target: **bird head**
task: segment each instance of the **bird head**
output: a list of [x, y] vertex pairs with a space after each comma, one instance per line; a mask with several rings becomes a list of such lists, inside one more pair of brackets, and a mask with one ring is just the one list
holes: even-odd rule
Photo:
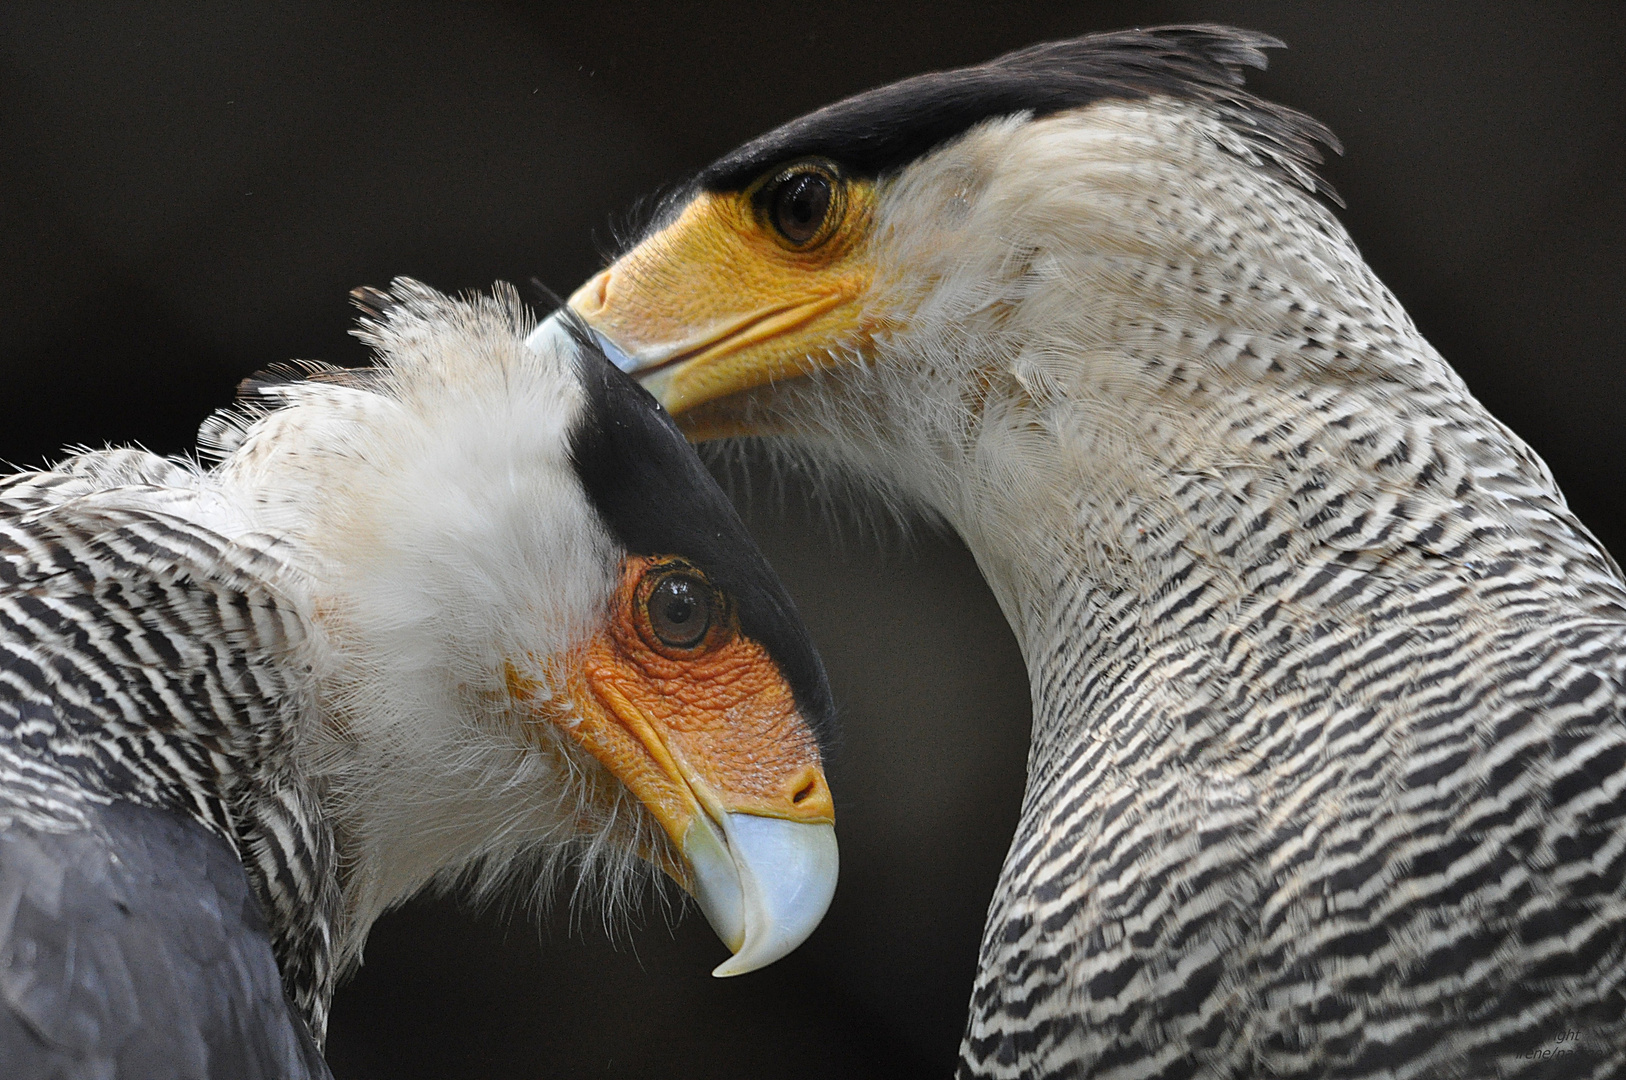
[[[569, 303], [695, 439], [742, 434], [793, 434], [872, 475], [885, 475], [942, 507], [964, 497], [970, 462], [996, 438], [1020, 448], [1032, 431], [1081, 418], [1118, 461], [1120, 436], [1156, 440], [1149, 421], [1202, 407], [1202, 396], [1171, 390], [1169, 373], [1184, 363], [1185, 386], [1228, 389], [1256, 379], [1269, 365], [1250, 341], [1306, 337], [1294, 320], [1318, 304], [1353, 312], [1392, 304], [1316, 194], [1331, 194], [1313, 172], [1320, 144], [1337, 145], [1320, 123], [1244, 91], [1241, 69], [1263, 66], [1267, 36], [1217, 27], [1174, 27], [1097, 35], [1038, 45], [971, 67], [915, 77], [824, 107], [749, 142], [707, 167], [665, 205], [643, 238], [573, 294]], [[1349, 359], [1330, 346], [1282, 359], [1296, 369]], [[987, 483], [1009, 493], [1012, 478], [994, 476]], [[1065, 398], [1068, 420], [1049, 407]]]
[[822, 667], [793, 604], [726, 499], [663, 410], [568, 322], [526, 344], [533, 322], [510, 289], [460, 302], [403, 279], [388, 292], [357, 291], [378, 365], [357, 371], [306, 368], [246, 385], [246, 406], [210, 424], [223, 484], [254, 509], [252, 527], [277, 538], [318, 632], [311, 656], [321, 721], [302, 753], [323, 784], [341, 848], [352, 953], [376, 915], [436, 877], [496, 877], [577, 854], [613, 873], [638, 861], [660, 867], [692, 894], [733, 955], [715, 974], [747, 972], [785, 955], [812, 932], [832, 897], [837, 869], [832, 800], [823, 769], [834, 712]]

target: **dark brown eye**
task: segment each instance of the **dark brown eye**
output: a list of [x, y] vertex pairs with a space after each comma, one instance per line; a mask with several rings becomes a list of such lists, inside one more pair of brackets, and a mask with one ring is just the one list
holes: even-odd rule
[[712, 589], [704, 582], [690, 574], [674, 573], [663, 578], [650, 593], [647, 605], [650, 627], [660, 642], [673, 649], [690, 649], [703, 642], [716, 614]]
[[798, 245], [807, 243], [819, 235], [825, 224], [834, 200], [834, 186], [831, 177], [822, 172], [809, 169], [792, 173], [778, 182], [771, 196], [770, 211], [774, 225], [787, 240]]

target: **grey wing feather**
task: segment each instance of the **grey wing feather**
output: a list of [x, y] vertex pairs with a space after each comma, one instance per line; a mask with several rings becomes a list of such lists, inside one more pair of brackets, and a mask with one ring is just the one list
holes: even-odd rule
[[89, 808], [92, 827], [62, 833], [15, 825], [0, 834], [0, 1059], [10, 1080], [102, 1078], [332, 1078], [306, 1025], [287, 1002], [264, 919], [237, 854], [200, 824], [170, 812], [119, 801]]

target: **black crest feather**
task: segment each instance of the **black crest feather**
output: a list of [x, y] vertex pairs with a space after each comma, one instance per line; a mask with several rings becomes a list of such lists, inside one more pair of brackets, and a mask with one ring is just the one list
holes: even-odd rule
[[978, 65], [916, 76], [853, 96], [787, 123], [729, 153], [698, 174], [697, 185], [706, 191], [739, 191], [775, 165], [810, 155], [829, 158], [857, 176], [876, 177], [896, 170], [984, 120], [1026, 112], [1039, 117], [1106, 99], [1138, 100], [1162, 95], [1205, 103], [1238, 134], [1262, 163], [1307, 189], [1338, 199], [1313, 168], [1323, 160], [1317, 144], [1342, 152], [1333, 132], [1308, 116], [1244, 91], [1243, 68], [1265, 68], [1265, 49], [1284, 45], [1269, 35], [1220, 26], [1198, 25], [1112, 32], [1035, 45]]
[[681, 555], [733, 599], [743, 632], [763, 646], [778, 665], [827, 760], [833, 748], [835, 712], [825, 670], [796, 607], [724, 493], [664, 408], [635, 379], [616, 368], [601, 349], [590, 327], [566, 307], [565, 322], [579, 349], [578, 369], [586, 395], [586, 407], [570, 435], [570, 458], [586, 493], [611, 532], [630, 553], [640, 555]]

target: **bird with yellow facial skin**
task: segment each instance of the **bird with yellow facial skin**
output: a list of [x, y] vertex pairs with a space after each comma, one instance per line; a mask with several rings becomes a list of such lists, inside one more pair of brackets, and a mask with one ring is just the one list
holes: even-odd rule
[[403, 279], [388, 292], [358, 290], [377, 365], [357, 371], [306, 365], [245, 382], [241, 403], [206, 422], [201, 442], [213, 466], [131, 450], [84, 451], [47, 470], [0, 477], [0, 1060], [7, 1080], [329, 1076], [319, 1052], [333, 991], [382, 913], [434, 882], [543, 891], [564, 870], [581, 867], [583, 895], [615, 907], [646, 865], [661, 868], [691, 894], [732, 954], [715, 974], [740, 974], [773, 962], [807, 938], [831, 901], [837, 869], [833, 806], [823, 767], [833, 714], [823, 669], [792, 603], [723, 495], [663, 411], [578, 330], [558, 322], [528, 344], [535, 322], [510, 289], [461, 301]]
[[[1626, 585], [1614, 560], [1574, 516], [1538, 455], [1482, 407], [1358, 254], [1315, 171], [1326, 128], [1242, 88], [1272, 38], [1208, 25], [1115, 33], [1039, 45], [973, 67], [909, 78], [797, 118], [715, 161], [666, 204], [644, 237], [573, 295], [571, 305], [695, 438], [770, 434], [828, 470], [855, 476], [949, 524], [967, 543], [1010, 622], [1029, 668], [1035, 716], [1021, 817], [986, 922], [958, 1070], [961, 1077], [1621, 1077], [1626, 1071]], [[1559, 1055], [1540, 1052], [1560, 1033], [1580, 1031]]]

